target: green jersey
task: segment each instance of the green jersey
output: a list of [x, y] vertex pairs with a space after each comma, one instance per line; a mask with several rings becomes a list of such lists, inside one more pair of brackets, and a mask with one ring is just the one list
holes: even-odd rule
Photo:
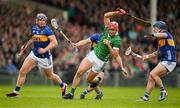
[[106, 61], [104, 62], [108, 61], [108, 60], [110, 57], [110, 52], [108, 48], [103, 42], [104, 39], [107, 39], [112, 47], [115, 48], [120, 48], [121, 42], [121, 37], [120, 39], [119, 34], [117, 34], [114, 36], [113, 37], [109, 36], [108, 32], [108, 28], [106, 27], [104, 27], [104, 30], [103, 35], [100, 40], [100, 42], [99, 42], [94, 50], [95, 53], [97, 57], [103, 61]]

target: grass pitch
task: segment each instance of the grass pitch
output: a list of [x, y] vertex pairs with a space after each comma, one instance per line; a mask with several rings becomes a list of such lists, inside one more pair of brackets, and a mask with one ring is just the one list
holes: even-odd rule
[[[61, 95], [59, 91], [60, 90], [58, 86], [26, 86], [26, 85], [21, 89], [21, 93], [19, 97], [11, 98], [6, 97], [5, 94], [8, 93], [14, 89], [14, 86], [4, 86], [0, 85], [0, 108], [180, 108], [180, 88], [167, 88], [169, 96], [168, 96], [166, 100], [159, 102], [157, 101], [159, 96], [159, 89], [156, 88], [153, 92], [148, 102], [140, 102], [136, 101], [138, 98], [144, 94], [145, 87], [102, 87], [104, 94], [104, 96], [102, 100], [96, 100], [94, 99], [95, 95], [96, 95], [94, 91], [90, 93], [87, 95], [85, 100], [80, 100], [79, 98], [79, 94], [86, 88], [84, 87], [79, 87], [76, 91], [76, 92], [75, 96], [73, 100], [65, 100], [61, 98]], [[70, 91], [70, 86], [69, 89]]]

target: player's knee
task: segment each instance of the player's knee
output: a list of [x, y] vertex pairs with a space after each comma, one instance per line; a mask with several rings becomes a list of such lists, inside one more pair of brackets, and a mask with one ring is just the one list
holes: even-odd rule
[[152, 82], [153, 81], [155, 80], [153, 78], [150, 74], [148, 80]]
[[158, 76], [154, 73], [150, 73], [150, 77], [153, 79], [154, 79]]

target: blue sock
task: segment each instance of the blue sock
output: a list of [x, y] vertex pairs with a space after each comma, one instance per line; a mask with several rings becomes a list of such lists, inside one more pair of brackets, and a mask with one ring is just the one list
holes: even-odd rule
[[58, 85], [62, 88], [64, 85], [64, 83], [63, 82]]
[[89, 91], [87, 90], [88, 89], [84, 90], [82, 94], [84, 95], [88, 94]]
[[21, 87], [17, 86], [16, 85], [15, 91], [19, 92]]

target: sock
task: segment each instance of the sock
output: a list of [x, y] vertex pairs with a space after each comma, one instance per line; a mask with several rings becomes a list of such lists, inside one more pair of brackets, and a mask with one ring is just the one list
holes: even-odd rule
[[15, 91], [19, 92], [21, 87], [17, 86], [15, 87]]
[[71, 93], [74, 95], [76, 89], [75, 88], [71, 88]]
[[165, 88], [164, 87], [160, 87], [160, 91], [165, 91]]
[[62, 88], [64, 85], [64, 83], [62, 82], [58, 85]]
[[144, 97], [148, 99], [149, 97], [149, 93], [147, 92], [145, 92]]
[[95, 90], [97, 94], [100, 94], [101, 92], [101, 90], [97, 87], [96, 86]]
[[101, 77], [96, 77], [98, 78], [98, 82], [102, 81], [101, 80]]
[[87, 89], [83, 91], [82, 94], [83, 95], [85, 95], [89, 93], [89, 91]]

